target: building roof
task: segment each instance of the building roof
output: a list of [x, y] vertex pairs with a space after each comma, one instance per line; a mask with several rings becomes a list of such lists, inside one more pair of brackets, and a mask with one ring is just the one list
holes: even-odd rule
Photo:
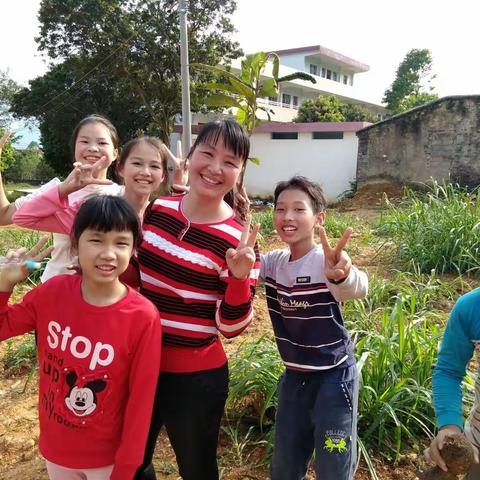
[[339, 53], [327, 48], [320, 45], [311, 46], [303, 47], [272, 51], [280, 56], [287, 55], [291, 55], [300, 53], [304, 53], [307, 55], [312, 55], [319, 54], [333, 59], [344, 64], [354, 68], [359, 71], [366, 72], [371, 68], [365, 64]]
[[349, 132], [356, 132], [372, 124], [368, 122], [314, 122], [306, 123], [284, 122], [265, 122], [254, 129], [254, 133], [286, 132], [297, 132], [301, 133], [306, 132], [330, 132], [334, 131]]
[[[287, 132], [297, 132], [301, 133], [318, 132], [331, 132], [335, 131], [350, 132], [356, 132], [372, 124], [368, 122], [314, 122], [306, 123], [284, 122], [265, 122], [255, 128], [253, 133]], [[204, 124], [194, 124], [192, 127], [192, 132], [195, 136], [199, 134]], [[183, 134], [183, 127], [180, 123], [174, 126], [173, 132]]]

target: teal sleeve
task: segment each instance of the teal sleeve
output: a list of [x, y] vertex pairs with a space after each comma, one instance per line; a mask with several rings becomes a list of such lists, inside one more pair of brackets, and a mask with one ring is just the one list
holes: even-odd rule
[[473, 354], [474, 347], [473, 340], [479, 340], [475, 336], [475, 323], [476, 318], [475, 311], [478, 310], [480, 295], [475, 291], [461, 297], [457, 302], [452, 311], [445, 330], [433, 376], [433, 401], [439, 427], [452, 424], [463, 428], [462, 407], [462, 392], [461, 385], [466, 373], [466, 368]]

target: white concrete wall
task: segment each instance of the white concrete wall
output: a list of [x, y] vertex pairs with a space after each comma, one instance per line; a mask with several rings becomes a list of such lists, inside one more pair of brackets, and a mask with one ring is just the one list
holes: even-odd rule
[[[300, 53], [283, 55], [280, 56], [280, 64], [294, 69], [300, 71], [306, 71], [305, 54], [304, 52]], [[308, 74], [309, 72], [309, 63], [308, 66]]]
[[319, 182], [323, 188], [328, 201], [335, 201], [339, 195], [350, 188], [350, 183], [356, 179], [356, 171], [358, 140], [354, 132], [344, 132], [343, 140], [326, 139], [322, 140], [312, 140], [312, 133], [298, 133], [298, 140], [271, 140], [271, 133], [253, 134], [252, 140], [251, 156], [258, 157], [261, 163], [257, 166], [249, 162], [245, 182], [249, 195], [262, 197], [271, 196], [277, 182], [288, 179], [294, 175], [303, 175], [310, 179]]

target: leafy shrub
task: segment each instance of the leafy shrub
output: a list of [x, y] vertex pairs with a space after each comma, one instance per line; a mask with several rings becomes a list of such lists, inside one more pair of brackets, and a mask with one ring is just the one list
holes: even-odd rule
[[20, 368], [28, 367], [28, 369], [35, 368], [37, 363], [37, 351], [34, 335], [27, 335], [22, 337], [20, 341], [16, 339], [10, 339], [5, 342], [7, 347], [6, 352], [3, 358], [3, 364], [5, 369]]

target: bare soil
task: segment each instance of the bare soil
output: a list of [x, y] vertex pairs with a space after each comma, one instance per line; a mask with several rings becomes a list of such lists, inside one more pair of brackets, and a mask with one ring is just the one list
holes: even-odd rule
[[[38, 379], [36, 371], [28, 382], [29, 372], [21, 369], [2, 370], [6, 348], [5, 344], [0, 344], [0, 480], [48, 480], [43, 460], [38, 453], [37, 387]], [[263, 460], [265, 451], [263, 446], [248, 447], [239, 455], [230, 437], [222, 432], [219, 445], [219, 463], [222, 480], [268, 479], [268, 469]], [[359, 191], [355, 198], [346, 200], [335, 207], [341, 211], [354, 211], [357, 216], [370, 220], [378, 215], [384, 191], [392, 198], [397, 199], [401, 197], [401, 189], [390, 184], [375, 184]], [[227, 354], [231, 355], [245, 339], [271, 334], [271, 328], [263, 288], [259, 288], [255, 302], [256, 317], [253, 323], [243, 335], [234, 339], [223, 341]], [[179, 478], [174, 455], [164, 431], [158, 441], [154, 463], [159, 480], [175, 480]], [[413, 480], [416, 460], [415, 456], [406, 456], [395, 467], [376, 461], [379, 480]], [[374, 249], [362, 248], [357, 255], [353, 255], [354, 263], [368, 270], [374, 270], [378, 266], [379, 260]], [[366, 480], [370, 478], [366, 466], [360, 463], [355, 480]], [[268, 250], [283, 246], [277, 237], [273, 236], [267, 242]], [[313, 472], [309, 472], [307, 479], [311, 480], [315, 478]]]

